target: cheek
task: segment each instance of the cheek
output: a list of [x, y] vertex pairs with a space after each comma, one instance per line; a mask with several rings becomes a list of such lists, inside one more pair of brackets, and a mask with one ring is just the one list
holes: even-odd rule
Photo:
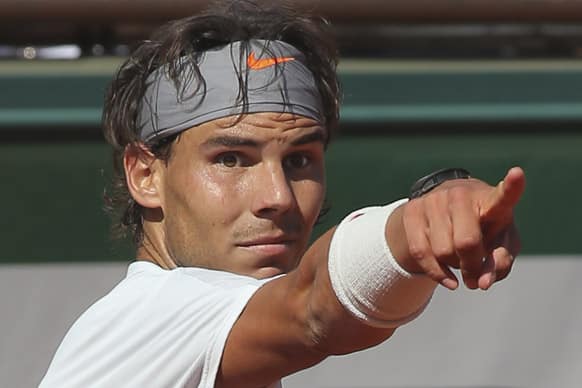
[[211, 266], [206, 260], [217, 255], [224, 255], [224, 241], [228, 241], [232, 226], [239, 215], [239, 209], [237, 202], [236, 183], [232, 183], [228, 178], [202, 170], [176, 176], [166, 187], [165, 204], [164, 208], [165, 218], [166, 240], [175, 259], [183, 265], [193, 265], [197, 264]]
[[187, 191], [191, 193], [188, 198], [191, 207], [196, 207], [203, 216], [214, 224], [227, 224], [237, 217], [240, 210], [240, 204], [242, 195], [245, 191], [244, 181], [225, 174], [221, 174], [211, 169], [207, 169], [193, 173], [190, 180], [191, 183]]
[[321, 210], [325, 195], [325, 182], [311, 181], [303, 181], [297, 183], [295, 189], [295, 194], [298, 206], [307, 225], [313, 225], [316, 221]]

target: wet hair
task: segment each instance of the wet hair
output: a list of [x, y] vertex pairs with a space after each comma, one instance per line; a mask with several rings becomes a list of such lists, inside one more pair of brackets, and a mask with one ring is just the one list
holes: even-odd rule
[[[113, 229], [115, 238], [131, 237], [137, 246], [143, 241], [143, 209], [131, 196], [127, 188], [123, 159], [127, 147], [140, 144], [137, 118], [148, 83], [148, 76], [162, 66], [168, 66], [168, 74], [178, 91], [184, 89], [185, 78], [193, 77], [204, 86], [204, 82], [197, 67], [197, 61], [203, 52], [237, 41], [246, 42], [253, 39], [278, 40], [291, 44], [305, 55], [307, 66], [314, 76], [321, 97], [328, 142], [336, 128], [339, 115], [340, 91], [336, 72], [337, 62], [337, 50], [330, 25], [322, 18], [302, 15], [283, 5], [265, 5], [257, 2], [237, 0], [215, 3], [203, 13], [167, 23], [155, 31], [149, 40], [144, 40], [121, 66], [106, 92], [102, 123], [105, 138], [113, 149], [114, 176], [110, 186], [105, 192], [105, 207], [114, 219]], [[180, 134], [145, 144], [155, 157], [167, 162], [171, 156], [172, 146]], [[184, 57], [188, 58], [193, 72], [186, 75], [181, 72]], [[241, 101], [246, 101], [244, 76], [240, 78], [242, 94]]]

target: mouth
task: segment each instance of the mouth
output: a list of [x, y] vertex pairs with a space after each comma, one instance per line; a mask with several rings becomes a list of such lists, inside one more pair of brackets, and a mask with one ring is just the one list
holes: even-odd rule
[[241, 248], [262, 256], [278, 256], [290, 253], [295, 240], [284, 236], [277, 237], [262, 237], [236, 244]]

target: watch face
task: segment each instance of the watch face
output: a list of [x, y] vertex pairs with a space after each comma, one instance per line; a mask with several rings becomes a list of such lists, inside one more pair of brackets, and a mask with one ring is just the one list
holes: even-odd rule
[[421, 178], [412, 185], [410, 192], [410, 199], [417, 198], [428, 192], [447, 180], [458, 179], [468, 179], [470, 176], [470, 172], [461, 168], [448, 168], [444, 169], [441, 169]]

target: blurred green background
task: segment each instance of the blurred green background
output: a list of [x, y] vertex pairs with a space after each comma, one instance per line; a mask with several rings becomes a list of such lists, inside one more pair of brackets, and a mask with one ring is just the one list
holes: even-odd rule
[[[340, 131], [327, 152], [329, 213], [314, 233], [318, 235], [352, 209], [366, 205], [382, 203], [406, 196], [409, 187], [417, 178], [442, 167], [461, 166], [490, 183], [496, 183], [511, 166], [519, 165], [525, 169], [528, 180], [526, 193], [516, 213], [523, 240], [523, 252], [531, 254], [560, 253], [581, 253], [578, 223], [582, 216], [578, 198], [582, 188], [578, 171], [582, 161], [582, 132], [578, 130], [582, 117], [582, 76], [582, 65], [574, 61], [351, 61], [342, 64], [341, 74], [345, 98]], [[110, 239], [109, 219], [102, 210], [102, 196], [111, 174], [110, 153], [98, 130], [102, 97], [106, 85], [119, 63], [119, 59], [96, 59], [77, 62], [18, 63], [8, 61], [0, 65], [0, 122], [4, 127], [0, 146], [2, 222], [2, 262], [131, 260], [133, 250], [128, 242], [115, 242]]]

